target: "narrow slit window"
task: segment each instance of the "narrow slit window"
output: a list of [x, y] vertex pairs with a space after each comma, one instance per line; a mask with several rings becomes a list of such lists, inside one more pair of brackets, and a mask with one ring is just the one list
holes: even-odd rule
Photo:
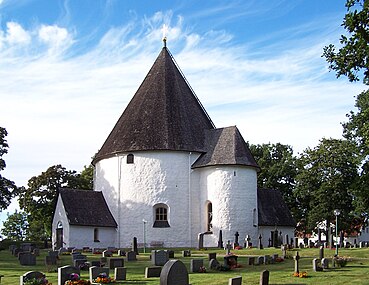
[[127, 164], [133, 164], [134, 162], [134, 155], [132, 154], [128, 154], [127, 157]]

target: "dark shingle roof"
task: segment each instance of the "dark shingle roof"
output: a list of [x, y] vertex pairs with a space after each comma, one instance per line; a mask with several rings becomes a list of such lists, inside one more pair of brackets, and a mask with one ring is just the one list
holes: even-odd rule
[[59, 191], [66, 213], [66, 215], [70, 225], [90, 226], [103, 227], [117, 227], [117, 224], [109, 209], [103, 196], [102, 192], [98, 191], [86, 190], [80, 190], [63, 188], [59, 190]]
[[205, 130], [215, 128], [206, 112], [189, 86], [174, 61], [168, 50], [164, 47], [141, 85], [121, 116], [100, 150], [95, 157], [94, 162], [121, 152], [148, 150], [163, 150], [204, 151], [204, 134]]
[[233, 127], [222, 128], [210, 130], [206, 131], [206, 153], [202, 154], [197, 161], [193, 164], [193, 168], [209, 166], [216, 165], [241, 165], [254, 167], [259, 168], [242, 136], [236, 126], [231, 126]]
[[257, 193], [258, 199], [258, 222], [259, 226], [288, 226], [295, 227], [296, 223], [291, 214], [290, 211], [285, 203], [283, 198], [279, 190], [271, 189], [258, 189]]

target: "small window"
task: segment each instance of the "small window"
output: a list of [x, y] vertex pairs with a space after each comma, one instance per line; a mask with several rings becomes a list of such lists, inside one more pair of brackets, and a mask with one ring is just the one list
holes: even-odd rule
[[213, 231], [212, 220], [213, 216], [212, 203], [210, 202], [208, 202], [207, 207], [207, 232], [211, 232]]
[[99, 237], [99, 230], [100, 229], [96, 228], [94, 230], [94, 242], [100, 242]]
[[57, 224], [57, 228], [59, 229], [63, 228], [62, 222], [60, 220]]
[[168, 222], [168, 209], [167, 205], [163, 204], [159, 204], [155, 206], [154, 207], [154, 222], [153, 227], [160, 228], [170, 227], [169, 223]]
[[134, 162], [134, 155], [132, 154], [128, 154], [127, 157], [127, 164], [133, 164]]

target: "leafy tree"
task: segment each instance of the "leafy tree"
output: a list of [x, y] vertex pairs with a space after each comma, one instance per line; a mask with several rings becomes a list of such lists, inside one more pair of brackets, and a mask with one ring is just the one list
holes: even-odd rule
[[26, 239], [27, 235], [28, 226], [26, 213], [22, 212], [18, 212], [17, 210], [12, 214], [7, 216], [7, 221], [6, 219], [3, 223], [3, 227], [1, 231], [2, 235], [6, 238], [13, 241], [23, 241]]
[[348, 77], [349, 81], [359, 81], [362, 74], [363, 82], [368, 85], [369, 83], [369, 1], [365, 0], [346, 0], [347, 13], [344, 18], [342, 25], [347, 30], [347, 35], [341, 35], [340, 42], [341, 46], [337, 52], [335, 47], [332, 43], [324, 48], [323, 55], [329, 64], [329, 69], [336, 71], [337, 78], [343, 75]]
[[341, 212], [340, 219], [341, 228], [349, 232], [352, 228], [352, 224], [356, 222], [356, 218], [353, 201], [354, 200], [359, 175], [357, 171], [360, 160], [356, 154], [356, 149], [354, 144], [348, 140], [328, 139], [322, 139], [319, 145], [313, 149], [308, 148], [302, 154], [300, 158], [301, 167], [296, 178], [296, 195], [301, 206], [301, 213], [302, 219], [306, 227], [307, 232], [311, 232], [319, 222], [325, 221], [328, 226], [335, 220], [334, 209], [339, 209]]
[[52, 219], [59, 188], [86, 189], [86, 187], [90, 185], [90, 181], [88, 179], [90, 171], [85, 168], [83, 177], [75, 171], [68, 170], [60, 165], [50, 166], [45, 172], [43, 172], [38, 176], [32, 177], [28, 182], [28, 187], [21, 190], [19, 197], [19, 205], [25, 212], [29, 214], [30, 236], [36, 239], [42, 239], [46, 236], [50, 236]]
[[81, 172], [80, 176], [79, 177], [79, 184], [78, 188], [81, 189], [85, 189], [89, 190], [93, 189], [93, 180], [94, 172], [94, 168], [91, 164], [87, 167], [88, 166], [84, 166], [84, 168]]
[[[347, 13], [343, 21], [342, 25], [346, 31], [346, 35], [342, 35], [340, 41], [341, 46], [336, 52], [336, 47], [332, 44], [324, 48], [323, 55], [329, 64], [330, 69], [336, 71], [336, 77], [347, 76], [350, 82], [362, 80], [364, 84], [369, 85], [369, 1], [365, 0], [346, 0]], [[343, 124], [344, 130], [344, 137], [355, 142], [360, 152], [362, 160], [362, 164], [360, 176], [360, 186], [357, 191], [355, 203], [357, 212], [361, 211], [362, 220], [369, 217], [368, 211], [369, 207], [369, 131], [369, 89], [356, 96], [356, 106], [357, 112], [352, 111], [347, 115], [349, 121]]]
[[299, 210], [293, 193], [295, 185], [295, 178], [297, 174], [297, 165], [296, 167], [297, 160], [294, 156], [292, 147], [288, 145], [278, 144], [272, 144], [250, 145], [250, 150], [261, 169], [261, 170], [258, 174], [258, 188], [263, 188], [276, 189], [280, 190], [284, 198], [284, 199], [295, 218], [298, 216]]
[[[0, 172], [0, 211], [6, 209], [9, 205], [11, 201], [11, 200], [15, 194], [17, 189], [13, 181], [11, 181], [2, 176]], [[6, 166], [6, 164], [2, 156], [8, 152], [8, 146], [7, 142], [5, 138], [7, 136], [7, 132], [5, 128], [0, 127], [0, 171], [4, 170]]]

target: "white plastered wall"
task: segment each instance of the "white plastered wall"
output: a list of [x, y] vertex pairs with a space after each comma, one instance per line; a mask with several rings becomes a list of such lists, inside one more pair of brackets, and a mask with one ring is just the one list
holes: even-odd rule
[[[191, 246], [196, 235], [192, 232], [196, 225], [197, 215], [192, 215], [192, 209], [198, 208], [199, 199], [193, 196], [200, 190], [191, 187], [195, 184], [191, 182], [191, 165], [199, 154], [193, 154], [188, 152], [170, 151], [147, 151], [143, 152], [134, 152], [134, 164], [127, 164], [126, 157], [128, 153], [102, 160], [96, 164], [95, 173], [95, 190], [101, 190], [118, 225], [119, 236], [116, 247], [127, 247], [131, 245], [133, 237], [137, 237], [139, 243], [143, 243], [144, 231], [144, 221], [148, 221], [145, 225], [146, 235], [146, 241], [148, 245], [152, 242], [164, 242], [164, 246], [171, 247]], [[154, 206], [158, 203], [168, 205], [168, 214], [169, 228], [154, 228]]]
[[201, 172], [200, 184], [202, 189], [207, 189], [207, 191], [202, 191], [200, 206], [202, 232], [206, 231], [207, 219], [207, 210], [206, 206], [208, 202], [212, 202], [213, 220], [212, 218], [213, 231], [213, 235], [205, 235], [205, 242], [204, 247], [217, 246], [219, 231], [222, 230], [224, 246], [228, 239], [234, 243], [235, 236], [235, 232], [238, 231], [240, 245], [247, 234], [256, 239], [258, 233], [257, 224], [257, 173], [255, 168], [240, 166], [213, 166], [199, 169]]

